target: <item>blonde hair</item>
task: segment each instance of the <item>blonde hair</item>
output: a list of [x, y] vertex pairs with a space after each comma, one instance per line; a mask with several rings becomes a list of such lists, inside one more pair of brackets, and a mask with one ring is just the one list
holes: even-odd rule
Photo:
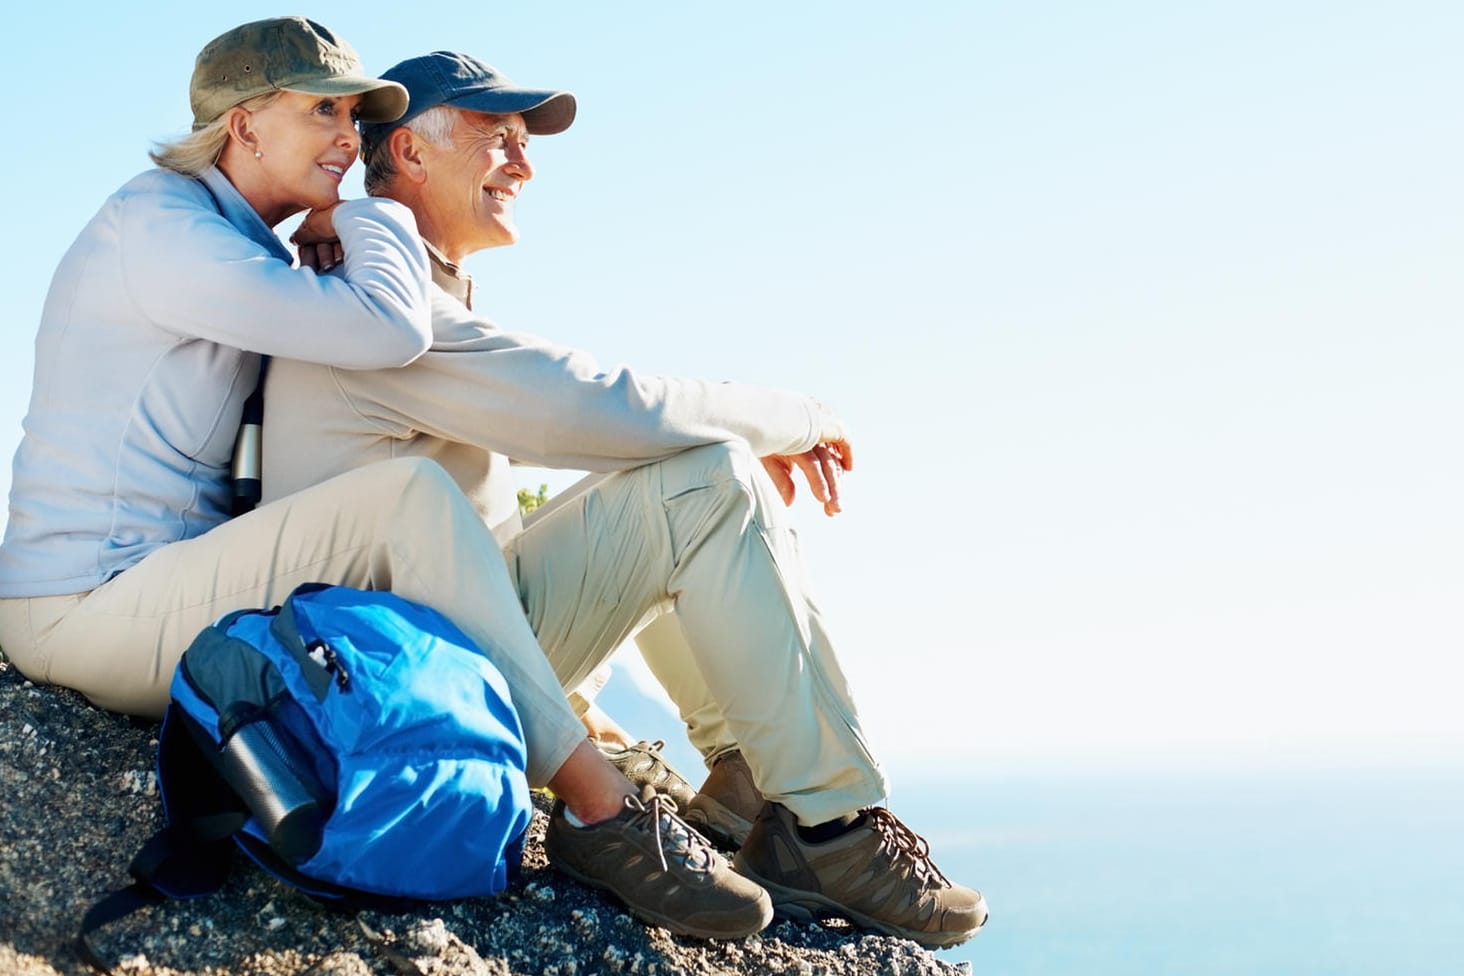
[[[444, 148], [452, 145], [452, 133], [459, 109], [446, 105], [437, 105], [426, 110], [403, 125], [431, 144]], [[374, 195], [388, 184], [398, 174], [386, 143], [391, 133], [389, 130], [367, 156], [367, 168], [363, 178], [364, 187], [368, 194]]]
[[[196, 178], [216, 163], [229, 139], [227, 112], [184, 137], [172, 142], [159, 142], [148, 155], [156, 165], [188, 177]], [[281, 92], [277, 90], [244, 100], [237, 105], [251, 112], [262, 109], [279, 97]]]

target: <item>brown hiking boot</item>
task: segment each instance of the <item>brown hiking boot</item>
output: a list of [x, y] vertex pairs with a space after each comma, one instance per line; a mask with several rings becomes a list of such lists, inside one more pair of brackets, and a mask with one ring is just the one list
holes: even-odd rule
[[585, 827], [574, 827], [566, 820], [563, 801], [556, 801], [549, 820], [545, 846], [551, 865], [574, 879], [616, 895], [637, 916], [648, 923], [697, 938], [736, 939], [761, 931], [772, 918], [772, 905], [767, 891], [733, 871], [724, 858], [700, 835], [677, 816], [665, 797], [646, 786], [639, 797], [626, 797], [624, 810], [615, 818]]
[[742, 846], [765, 799], [754, 783], [749, 766], [740, 751], [732, 751], [718, 758], [703, 785], [685, 808], [685, 819], [720, 847], [734, 851]]
[[953, 946], [973, 937], [987, 920], [987, 908], [980, 892], [949, 882], [930, 860], [928, 844], [883, 807], [863, 810], [863, 821], [842, 835], [821, 843], [807, 843], [798, 836], [795, 816], [780, 804], [766, 803], [734, 862], [735, 869], [768, 889], [778, 914], [804, 921], [831, 914], [843, 915], [857, 924], [934, 948]]
[[641, 741], [630, 747], [622, 748], [596, 743], [597, 747], [609, 762], [622, 772], [637, 789], [647, 786], [675, 801], [678, 811], [686, 811], [696, 793], [687, 780], [672, 767], [661, 751], [665, 746], [664, 739], [653, 742]]

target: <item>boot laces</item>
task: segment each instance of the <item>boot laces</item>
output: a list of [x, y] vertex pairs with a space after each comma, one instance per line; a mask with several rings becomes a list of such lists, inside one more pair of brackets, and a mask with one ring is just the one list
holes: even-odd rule
[[670, 797], [654, 792], [648, 802], [634, 796], [627, 796], [624, 800], [625, 807], [634, 813], [629, 823], [637, 829], [652, 832], [663, 871], [670, 871], [667, 859], [668, 850], [675, 861], [689, 869], [701, 873], [710, 872], [714, 866], [715, 853], [711, 845], [685, 823], [677, 814], [677, 805]]
[[663, 755], [666, 744], [665, 740], [659, 739], [652, 741], [641, 741], [623, 751], [636, 756], [631, 765], [637, 768], [656, 768], [659, 781], [679, 782], [690, 788], [686, 781], [670, 767]]
[[934, 879], [944, 886], [949, 886], [950, 882], [936, 866], [930, 856], [928, 841], [905, 825], [890, 811], [882, 807], [872, 807], [865, 811], [873, 826], [882, 835], [882, 846], [897, 860], [904, 858], [911, 861], [915, 874], [922, 879]]

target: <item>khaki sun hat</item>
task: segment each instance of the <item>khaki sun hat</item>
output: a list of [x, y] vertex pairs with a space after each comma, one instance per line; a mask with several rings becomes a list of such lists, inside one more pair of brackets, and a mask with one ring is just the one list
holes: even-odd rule
[[362, 95], [357, 114], [363, 122], [385, 122], [395, 120], [408, 109], [407, 90], [400, 84], [367, 76], [354, 49], [322, 25], [302, 17], [294, 16], [255, 21], [235, 28], [208, 43], [198, 55], [190, 85], [190, 100], [194, 115], [194, 130], [201, 129], [244, 100], [279, 89], [318, 95]]

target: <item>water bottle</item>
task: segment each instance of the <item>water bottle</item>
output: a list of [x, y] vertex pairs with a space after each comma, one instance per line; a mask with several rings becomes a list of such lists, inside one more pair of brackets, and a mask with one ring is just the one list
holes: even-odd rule
[[290, 864], [297, 865], [309, 859], [320, 847], [324, 822], [327, 814], [321, 799], [326, 793], [311, 772], [308, 757], [302, 755], [291, 737], [272, 726], [267, 719], [256, 717], [239, 725], [223, 743], [220, 766], [222, 774], [240, 796], [264, 832], [271, 847]]

